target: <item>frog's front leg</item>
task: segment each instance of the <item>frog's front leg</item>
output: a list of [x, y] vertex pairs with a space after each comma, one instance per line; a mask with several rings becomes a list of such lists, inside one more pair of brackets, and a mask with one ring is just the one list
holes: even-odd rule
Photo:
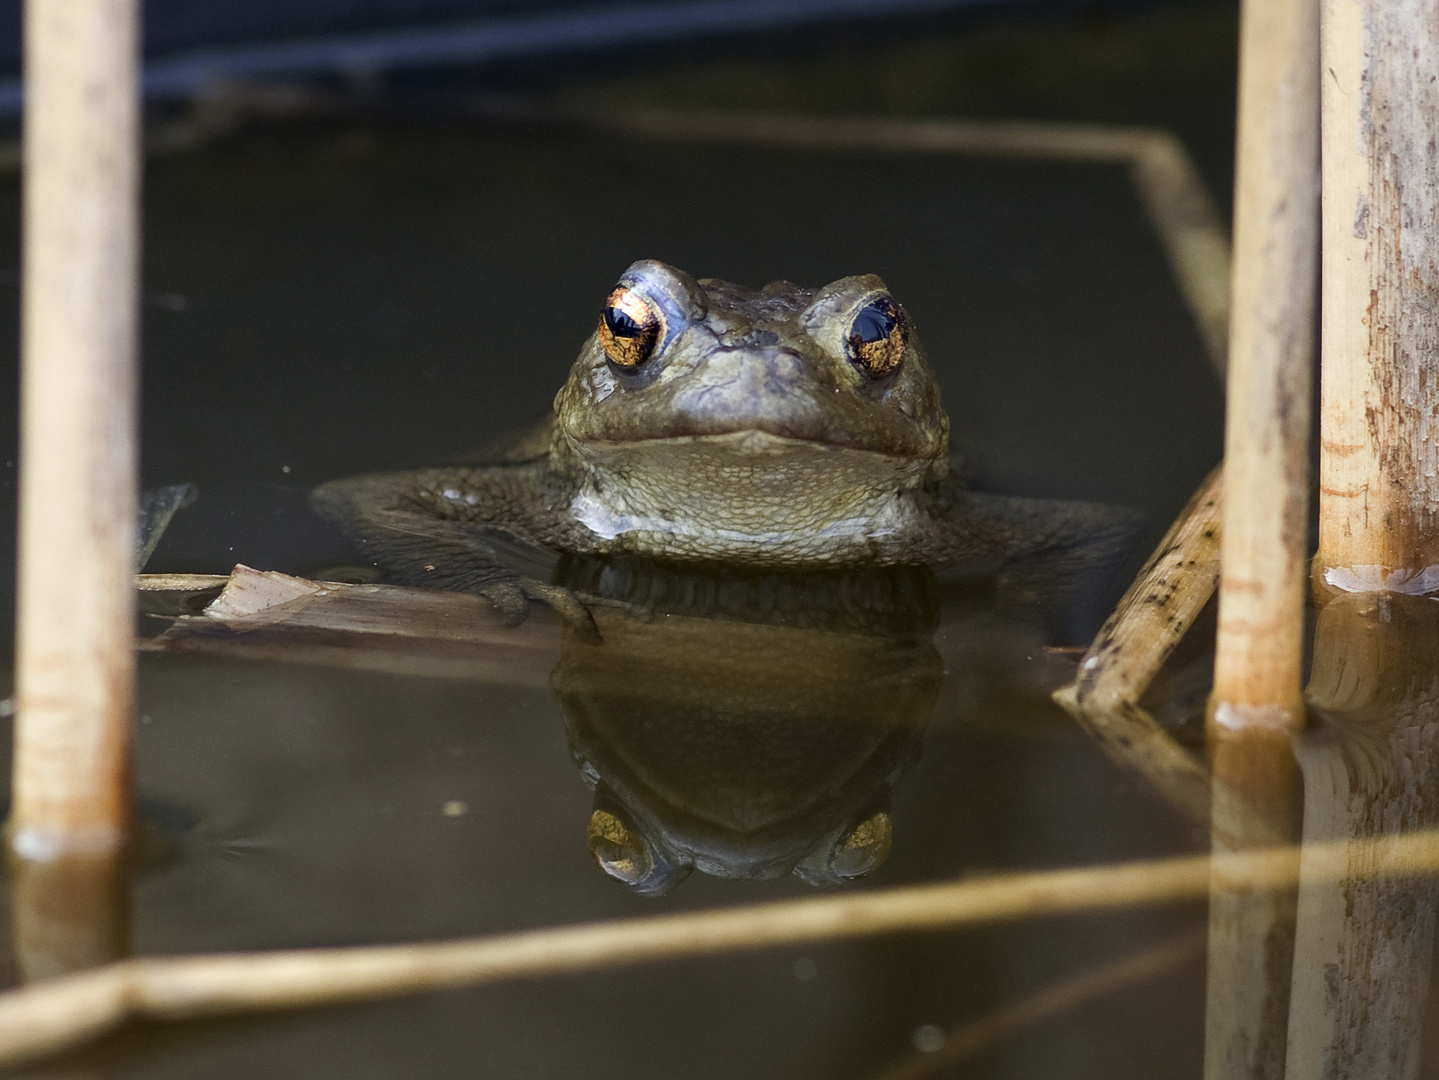
[[598, 638], [594, 622], [586, 606], [570, 591], [546, 582], [559, 556], [533, 534], [545, 530], [543, 462], [517, 465], [432, 469], [354, 477], [327, 483], [311, 493], [311, 507], [338, 527], [366, 556], [381, 566], [391, 582], [423, 588], [477, 594], [489, 599], [514, 625], [525, 619], [531, 601], [546, 603], [587, 639]]
[[1003, 606], [1042, 615], [1051, 632], [1070, 642], [1081, 638], [1098, 622], [1099, 606], [1119, 566], [1128, 558], [1141, 527], [1141, 516], [1129, 509], [1101, 504], [995, 495], [967, 490], [956, 484], [938, 493], [931, 512], [933, 524], [926, 542], [924, 561], [934, 568], [942, 581], [975, 577], [992, 578]]

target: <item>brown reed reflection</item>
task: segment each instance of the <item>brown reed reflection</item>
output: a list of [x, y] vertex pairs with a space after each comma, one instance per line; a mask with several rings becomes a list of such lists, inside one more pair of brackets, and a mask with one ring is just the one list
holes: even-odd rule
[[[1302, 856], [1288, 1050], [1288, 1076], [1410, 1077], [1417, 1074], [1439, 891], [1439, 879], [1409, 874], [1402, 858], [1384, 858], [1366, 839], [1433, 827], [1439, 798], [1439, 664], [1439, 603], [1424, 597], [1389, 592], [1331, 595], [1318, 614], [1308, 695], [1315, 717], [1297, 748], [1305, 786]], [[1320, 841], [1348, 842], [1348, 876], [1318, 880], [1307, 847]]]
[[127, 865], [123, 853], [105, 852], [97, 854], [72, 853], [45, 860], [10, 857], [7, 868], [11, 891], [11, 939], [17, 971], [24, 982], [50, 978], [117, 960], [129, 953], [129, 915]]

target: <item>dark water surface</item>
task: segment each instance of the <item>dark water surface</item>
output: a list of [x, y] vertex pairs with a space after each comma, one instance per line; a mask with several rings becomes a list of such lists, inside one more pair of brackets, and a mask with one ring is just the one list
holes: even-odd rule
[[[236, 562], [301, 574], [354, 558], [345, 542], [304, 507], [307, 490], [332, 476], [453, 461], [547, 409], [615, 276], [641, 256], [754, 286], [779, 277], [814, 286], [851, 273], [878, 272], [910, 311], [941, 380], [956, 439], [978, 484], [991, 490], [1122, 503], [1149, 515], [1148, 546], [1219, 456], [1221, 396], [1194, 326], [1122, 169], [897, 156], [688, 147], [591, 138], [351, 127], [255, 130], [194, 153], [151, 160], [147, 177], [144, 439], [145, 484], [194, 481], [202, 498], [174, 521], [150, 570], [222, 573]], [[584, 842], [592, 804], [546, 676], [518, 670], [510, 685], [152, 656], [141, 662], [135, 771], [140, 795], [171, 808], [179, 851], [138, 877], [133, 894], [133, 948], [153, 953], [432, 939], [813, 894], [793, 876], [769, 883], [692, 876], [662, 900], [635, 896], [597, 871]], [[113, 1039], [72, 1062], [26, 1074], [143, 1077], [867, 1077], [906, 1052], [917, 1027], [950, 1024], [1203, 921], [1193, 906], [761, 952], [292, 1015], [152, 1028]], [[1046, 698], [1058, 670], [1032, 631], [953, 612], [935, 637], [942, 673], [919, 759], [892, 794], [893, 856], [858, 888], [939, 880], [976, 870], [1069, 865], [1193, 850], [1199, 837], [1108, 761]], [[1090, 1077], [1194, 1074], [1202, 1049], [1203, 980], [1198, 962], [1040, 1025], [972, 1063], [976, 1075]], [[0, 242], [13, 266], [17, 240], [10, 224]]]

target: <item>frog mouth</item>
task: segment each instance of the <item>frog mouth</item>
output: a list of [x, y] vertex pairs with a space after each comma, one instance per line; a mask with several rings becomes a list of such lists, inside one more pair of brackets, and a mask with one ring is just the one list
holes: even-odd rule
[[731, 454], [741, 457], [766, 457], [798, 453], [835, 451], [858, 455], [870, 455], [888, 460], [927, 461], [942, 455], [943, 447], [898, 439], [889, 444], [877, 445], [850, 432], [808, 432], [780, 423], [760, 423], [731, 427], [679, 428], [665, 432], [632, 438], [604, 439], [579, 439], [568, 437], [571, 446], [583, 459], [594, 460], [633, 450], [683, 446], [704, 447], [717, 454]]

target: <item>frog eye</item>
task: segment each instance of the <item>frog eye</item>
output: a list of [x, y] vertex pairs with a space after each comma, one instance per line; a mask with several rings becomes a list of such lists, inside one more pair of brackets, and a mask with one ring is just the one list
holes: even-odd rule
[[899, 366], [907, 346], [908, 328], [900, 308], [891, 297], [882, 295], [860, 309], [854, 317], [846, 338], [850, 358], [870, 378], [881, 378], [890, 374]]
[[597, 862], [607, 874], [631, 886], [640, 884], [653, 873], [655, 864], [652, 854], [641, 836], [629, 828], [621, 818], [607, 810], [597, 808], [592, 815], [587, 832], [588, 845]]
[[881, 809], [856, 825], [837, 845], [830, 855], [830, 871], [837, 880], [850, 880], [870, 873], [888, 860], [893, 844], [893, 826], [889, 814]]
[[637, 368], [650, 357], [663, 329], [660, 314], [654, 305], [624, 285], [615, 288], [609, 296], [599, 321], [598, 331], [600, 342], [607, 358], [618, 367], [631, 370]]

